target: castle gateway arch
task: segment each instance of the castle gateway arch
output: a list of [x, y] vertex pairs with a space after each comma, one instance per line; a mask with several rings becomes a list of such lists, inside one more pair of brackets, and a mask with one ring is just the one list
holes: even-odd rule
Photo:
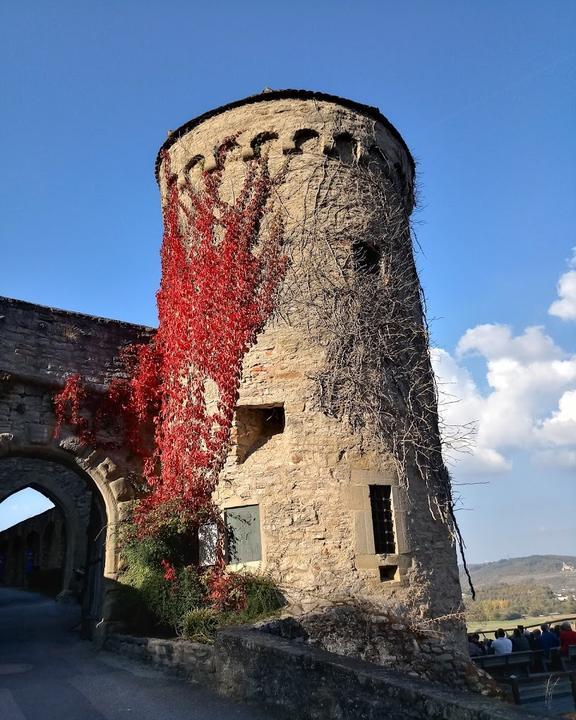
[[[135, 496], [129, 478], [136, 471], [136, 466], [123, 448], [120, 438], [110, 438], [105, 447], [91, 446], [65, 430], [55, 439], [54, 396], [71, 374], [80, 374], [94, 391], [103, 388], [122, 371], [117, 357], [121, 347], [134, 342], [147, 342], [153, 331], [139, 326], [36, 305], [7, 298], [0, 298], [0, 502], [24, 488], [34, 488], [53, 502], [62, 519], [59, 538], [53, 539], [53, 528], [47, 528], [47, 536], [34, 538], [35, 552], [46, 555], [50, 543], [59, 542], [63, 546], [59, 594], [63, 597], [70, 594], [81, 594], [83, 623], [89, 636], [97, 626], [103, 630], [113, 614], [113, 593], [118, 570], [117, 532], [124, 505]], [[7, 562], [20, 563], [25, 548], [19, 548], [20, 557], [7, 558]], [[20, 569], [16, 567], [16, 578], [20, 577]]]

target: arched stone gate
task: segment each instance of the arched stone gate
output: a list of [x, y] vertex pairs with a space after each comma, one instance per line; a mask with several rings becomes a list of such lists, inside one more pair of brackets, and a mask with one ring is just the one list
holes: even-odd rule
[[[86, 554], [87, 574], [92, 573], [85, 605], [85, 614], [97, 612], [101, 616], [91, 618], [96, 624], [113, 619], [113, 604], [110, 600], [118, 572], [117, 529], [128, 502], [136, 496], [130, 478], [137, 472], [137, 465], [122, 447], [120, 438], [110, 438], [106, 448], [87, 446], [72, 434], [63, 432], [60, 438], [54, 438], [53, 397], [70, 374], [79, 373], [94, 390], [103, 390], [112, 379], [122, 374], [122, 366], [118, 359], [119, 350], [129, 343], [149, 341], [153, 331], [141, 326], [49, 308], [7, 298], [0, 298], [0, 502], [18, 490], [28, 487], [38, 489], [55, 502], [65, 515], [69, 546], [64, 569], [64, 591], [69, 585], [73, 570]], [[79, 538], [82, 512], [82, 487], [97, 500], [88, 513], [87, 524], [95, 535], [87, 547], [82, 548]], [[99, 565], [97, 543], [103, 556]]]
[[[12, 495], [29, 487], [41, 493], [50, 500], [59, 511], [63, 521], [64, 539], [54, 544], [50, 525], [46, 529], [51, 537], [45, 539], [42, 532], [38, 553], [47, 556], [51, 548], [59, 558], [63, 555], [60, 593], [66, 595], [74, 590], [74, 570], [85, 568], [87, 555], [88, 531], [94, 501], [97, 505], [99, 493], [94, 492], [91, 479], [56, 461], [38, 457], [13, 456], [0, 458], [0, 503]], [[22, 576], [19, 572], [13, 572], [13, 576]]]

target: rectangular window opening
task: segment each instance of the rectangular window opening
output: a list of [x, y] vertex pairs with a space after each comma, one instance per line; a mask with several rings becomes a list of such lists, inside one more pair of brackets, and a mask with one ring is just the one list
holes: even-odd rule
[[391, 485], [370, 485], [370, 501], [371, 507], [373, 528], [375, 551], [376, 554], [395, 554], [396, 550], [391, 495]]
[[285, 416], [284, 407], [280, 405], [273, 406], [239, 406], [236, 410], [237, 456], [237, 461], [242, 464], [249, 456], [268, 442], [271, 437], [283, 433], [285, 428]]
[[398, 568], [395, 564], [390, 566], [380, 566], [379, 568], [380, 582], [386, 582], [395, 580]]

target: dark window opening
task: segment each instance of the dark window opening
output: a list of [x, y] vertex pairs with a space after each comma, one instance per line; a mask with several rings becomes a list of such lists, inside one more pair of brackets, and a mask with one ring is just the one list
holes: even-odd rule
[[381, 255], [379, 249], [362, 241], [355, 241], [352, 245], [353, 260], [356, 271], [368, 274], [375, 274], [379, 273]]
[[293, 137], [294, 148], [288, 152], [291, 154], [301, 154], [305, 152], [310, 152], [315, 150], [319, 142], [319, 136], [317, 132], [311, 129], [301, 129], [296, 132]]
[[262, 555], [261, 550], [259, 505], [242, 506], [225, 510], [225, 522], [227, 534], [227, 563], [246, 563], [261, 560]]
[[394, 533], [394, 527], [391, 497], [391, 486], [387, 485], [370, 485], [370, 500], [372, 515], [373, 529], [375, 549], [376, 554], [395, 554], [396, 548]]
[[397, 571], [399, 566], [393, 565], [389, 566], [380, 566], [379, 568], [380, 582], [386, 582], [395, 580]]
[[189, 173], [193, 170], [202, 169], [204, 165], [205, 159], [203, 155], [195, 155], [187, 164], [185, 167], [185, 174]]
[[335, 147], [338, 156], [343, 163], [347, 165], [352, 165], [355, 161], [357, 157], [357, 141], [348, 133], [342, 133], [335, 138]]
[[256, 136], [251, 142], [251, 146], [256, 157], [260, 157], [261, 155], [262, 149], [265, 144], [278, 139], [278, 135], [276, 133], [268, 132], [263, 132]]
[[283, 433], [285, 428], [285, 414], [283, 406], [256, 407], [252, 406], [241, 406], [236, 409], [237, 455], [238, 462], [242, 463], [254, 452], [260, 448], [271, 438], [275, 435]]

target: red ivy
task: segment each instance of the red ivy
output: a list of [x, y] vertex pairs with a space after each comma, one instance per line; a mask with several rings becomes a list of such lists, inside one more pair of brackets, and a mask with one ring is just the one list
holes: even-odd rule
[[[234, 409], [237, 403], [243, 359], [273, 310], [277, 290], [285, 272], [286, 260], [281, 251], [284, 226], [271, 206], [271, 190], [280, 177], [272, 178], [265, 157], [249, 162], [246, 178], [236, 200], [227, 204], [220, 195], [225, 159], [237, 143], [230, 138], [218, 149], [216, 171], [203, 173], [200, 190], [188, 180], [178, 186], [166, 152], [163, 159], [164, 179], [167, 187], [163, 209], [164, 233], [161, 252], [162, 278], [157, 296], [159, 327], [151, 345], [134, 345], [124, 349], [122, 358], [130, 374], [129, 380], [114, 380], [93, 415], [93, 425], [103, 427], [110, 419], [122, 415], [125, 444], [141, 458], [149, 493], [138, 505], [135, 518], [141, 535], [154, 534], [159, 510], [176, 507], [193, 527], [210, 520], [219, 523], [219, 514], [211, 499], [227, 454]], [[55, 399], [56, 434], [65, 423], [76, 427], [83, 440], [92, 441], [96, 430], [81, 412], [87, 395], [79, 375], [72, 375]], [[222, 579], [214, 586], [215, 603], [223, 606], [226, 582]], [[266, 215], [268, 220], [265, 231], [260, 232]], [[223, 554], [219, 552], [219, 567], [223, 566]]]
[[171, 582], [175, 581], [177, 576], [176, 571], [174, 567], [171, 563], [166, 560], [162, 560], [161, 565], [164, 572], [163, 576], [165, 580]]
[[56, 424], [54, 430], [54, 436], [58, 436], [64, 424], [74, 425], [77, 433], [82, 442], [88, 443], [93, 440], [93, 434], [90, 428], [90, 423], [88, 418], [82, 414], [82, 409], [85, 404], [87, 396], [87, 392], [81, 376], [78, 374], [73, 374], [68, 377], [61, 392], [54, 397], [54, 408], [56, 419]]

